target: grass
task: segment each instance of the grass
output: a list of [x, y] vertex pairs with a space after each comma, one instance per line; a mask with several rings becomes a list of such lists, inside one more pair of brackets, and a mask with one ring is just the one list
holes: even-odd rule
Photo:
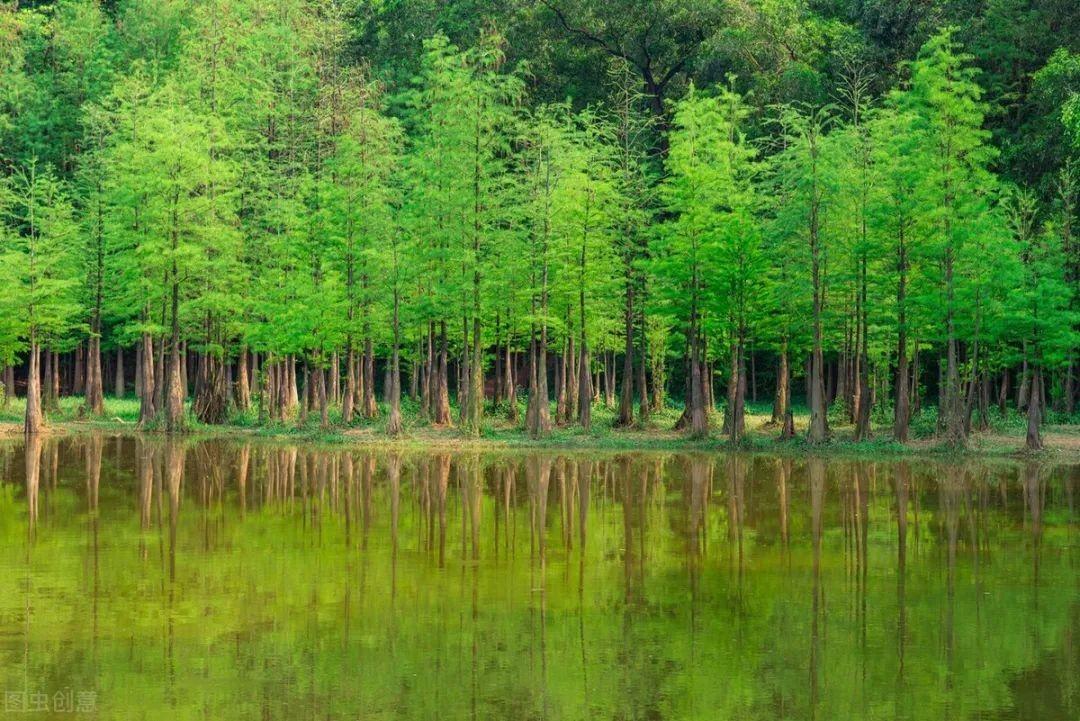
[[[705, 438], [693, 438], [672, 429], [682, 410], [673, 406], [651, 416], [646, 427], [616, 428], [616, 411], [601, 404], [594, 405], [592, 430], [587, 432], [576, 425], [555, 428], [542, 439], [531, 439], [520, 426], [506, 422], [508, 407], [488, 408], [481, 432], [475, 437], [455, 427], [434, 427], [424, 419], [417, 404], [405, 398], [402, 404], [404, 435], [394, 440], [385, 434], [386, 408], [380, 408], [379, 418], [343, 425], [339, 408], [330, 408], [330, 428], [320, 428], [319, 413], [311, 413], [303, 425], [295, 418], [284, 421], [260, 421], [256, 410], [233, 414], [226, 425], [208, 426], [189, 416], [189, 432], [199, 436], [243, 435], [327, 444], [351, 444], [429, 447], [594, 449], [599, 450], [689, 450], [719, 451], [733, 448], [719, 432], [720, 414], [716, 414], [713, 433]], [[798, 407], [795, 418], [798, 437], [784, 441], [777, 440], [778, 429], [770, 423], [771, 407], [768, 403], [749, 403], [747, 409], [747, 433], [738, 448], [751, 451], [794, 455], [822, 453], [867, 457], [919, 455], [953, 456], [958, 455], [1004, 456], [1022, 454], [1027, 420], [1015, 411], [1002, 415], [993, 409], [989, 431], [974, 434], [967, 449], [958, 449], [940, 444], [934, 435], [937, 409], [928, 406], [912, 421], [912, 441], [902, 445], [890, 439], [890, 409], [882, 408], [875, 414], [873, 439], [855, 443], [851, 426], [844, 423], [840, 409], [830, 409], [832, 438], [824, 445], [807, 444], [802, 434], [809, 421], [807, 409]], [[140, 403], [134, 398], [107, 397], [104, 416], [89, 419], [82, 410], [82, 397], [66, 397], [47, 415], [50, 428], [62, 432], [96, 429], [118, 432], [136, 432]], [[1080, 419], [1051, 416], [1044, 428], [1045, 451], [1040, 455], [1080, 461]], [[23, 399], [12, 399], [0, 408], [0, 433], [19, 433], [25, 408]], [[519, 418], [524, 419], [525, 405], [519, 404]]]

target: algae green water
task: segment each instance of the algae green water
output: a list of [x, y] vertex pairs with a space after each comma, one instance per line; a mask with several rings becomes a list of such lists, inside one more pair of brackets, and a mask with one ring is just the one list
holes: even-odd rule
[[1080, 719], [1080, 582], [1076, 502], [1079, 468], [1018, 462], [880, 462], [684, 454], [418, 453], [91, 435], [0, 444], [0, 687], [11, 718], [195, 719]]

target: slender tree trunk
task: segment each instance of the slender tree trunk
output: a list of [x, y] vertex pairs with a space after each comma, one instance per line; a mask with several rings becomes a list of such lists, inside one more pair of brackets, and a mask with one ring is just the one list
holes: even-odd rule
[[124, 364], [123, 349], [118, 346], [116, 350], [115, 370], [115, 396], [118, 398], [123, 398], [126, 392], [125, 381]]
[[84, 404], [87, 413], [96, 417], [104, 413], [103, 393], [103, 383], [102, 362], [100, 348], [100, 327], [91, 334], [87, 346], [85, 399]]
[[651, 400], [648, 387], [647, 371], [648, 357], [646, 344], [645, 321], [643, 309], [638, 321], [642, 329], [639, 339], [638, 356], [638, 368], [637, 387], [639, 403], [639, 424], [643, 427], [647, 425], [649, 421]]
[[53, 378], [54, 374], [53, 370], [54, 364], [53, 362], [54, 354], [50, 351], [46, 349], [42, 351], [44, 353], [43, 376], [41, 395], [42, 399], [41, 403], [42, 407], [45, 412], [57, 412], [59, 409], [59, 403], [54, 390]]
[[508, 406], [508, 420], [515, 425], [519, 422], [519, 415], [518, 402], [516, 394], [516, 388], [517, 380], [514, 370], [514, 357], [508, 340], [506, 349], [505, 374], [506, 397]]
[[530, 390], [527, 414], [527, 426], [531, 437], [537, 438], [551, 431], [551, 425], [547, 376], [547, 334], [546, 327], [542, 327], [538, 341], [535, 334], [531, 343], [530, 374]]
[[3, 371], [3, 407], [8, 407], [11, 399], [15, 397], [14, 367], [8, 364]]
[[378, 417], [378, 408], [375, 393], [375, 382], [374, 384], [375, 373], [373, 343], [371, 338], [366, 338], [364, 348], [364, 373], [365, 377], [364, 398], [364, 417], [368, 419], [373, 419]]
[[74, 374], [72, 388], [73, 395], [80, 395], [84, 394], [86, 377], [85, 370], [85, 349], [81, 343], [74, 349]]
[[593, 395], [592, 378], [590, 367], [590, 360], [587, 341], [583, 335], [580, 345], [579, 376], [579, 398], [578, 419], [583, 429], [587, 432], [591, 430], [591, 411]]
[[[400, 330], [399, 317], [400, 295], [396, 286], [393, 293], [393, 342], [390, 363], [390, 379], [388, 397], [389, 412], [387, 426], [387, 432], [391, 435], [397, 436], [403, 431], [400, 404], [401, 391], [400, 386]], [[476, 327], [477, 333], [480, 327]]]
[[155, 400], [156, 396], [155, 380], [156, 376], [153, 342], [151, 334], [144, 332], [141, 337], [138, 351], [140, 355], [141, 375], [138, 389], [140, 402], [139, 426], [144, 428], [153, 422], [156, 412]]
[[31, 330], [29, 354], [29, 366], [27, 384], [24, 429], [25, 434], [36, 434], [42, 430], [44, 423], [41, 392], [41, 375], [40, 360], [41, 350], [33, 331]]
[[705, 406], [705, 390], [704, 385], [705, 381], [702, 371], [702, 363], [699, 356], [699, 350], [701, 342], [695, 321], [692, 325], [691, 356], [691, 433], [698, 438], [706, 435], [708, 431], [708, 417]]
[[624, 326], [625, 342], [618, 416], [616, 422], [618, 426], [627, 427], [633, 425], [633, 351], [634, 319], [633, 287], [628, 283], [625, 295], [625, 312]]
[[493, 401], [496, 406], [502, 403], [505, 398], [503, 384], [504, 375], [503, 370], [503, 356], [500, 350], [501, 317], [497, 311], [495, 320], [494, 367]]
[[[179, 288], [177, 283], [173, 282], [171, 294], [171, 322], [172, 326], [170, 344], [170, 357], [168, 371], [168, 383], [165, 402], [165, 429], [170, 432], [183, 430], [184, 412], [184, 402], [185, 398], [178, 312], [179, 308]], [[174, 263], [172, 278], [176, 278], [177, 272]]]
[[341, 399], [340, 386], [340, 357], [336, 350], [332, 353], [328, 379], [329, 385], [329, 393], [328, 402], [333, 405], [338, 405]]
[[1041, 405], [1039, 401], [1041, 384], [1041, 368], [1033, 363], [1030, 382], [1030, 393], [1027, 411], [1026, 449], [1031, 450], [1039, 450], [1043, 447], [1040, 433], [1041, 413]]
[[616, 385], [615, 376], [615, 352], [611, 350], [606, 353], [605, 359], [604, 380], [604, 385], [605, 405], [609, 408], [614, 408], [615, 404], [615, 389]]
[[189, 389], [190, 383], [190, 374], [189, 355], [187, 341], [182, 341], [180, 348], [180, 360], [182, 397], [186, 400], [190, 397], [190, 393]]
[[243, 346], [237, 359], [236, 390], [235, 395], [237, 407], [241, 412], [245, 412], [250, 408], [251, 396], [251, 384], [249, 368], [249, 353], [247, 348]]
[[351, 424], [353, 419], [354, 407], [354, 403], [356, 395], [356, 363], [355, 350], [350, 339], [348, 345], [346, 359], [346, 380], [344, 393], [342, 399], [342, 421], [346, 424]]
[[318, 406], [320, 413], [320, 427], [324, 430], [329, 429], [329, 395], [327, 387], [328, 381], [328, 370], [316, 367], [315, 371], [316, 375], [316, 389], [318, 396]]
[[451, 419], [448, 385], [448, 340], [445, 321], [440, 321], [440, 333], [438, 359], [438, 366], [436, 376], [436, 384], [434, 396], [435, 406], [435, 425], [450, 425]]
[[730, 439], [733, 444], [741, 443], [745, 430], [746, 365], [744, 344], [740, 337], [735, 347], [735, 357], [733, 361], [734, 385], [734, 391], [731, 401], [732, 405], [731, 416]]

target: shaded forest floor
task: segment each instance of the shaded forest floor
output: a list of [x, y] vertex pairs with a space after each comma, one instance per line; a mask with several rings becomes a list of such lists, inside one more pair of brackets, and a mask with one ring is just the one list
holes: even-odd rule
[[[507, 422], [507, 408], [489, 408], [481, 434], [473, 437], [456, 427], [435, 427], [425, 421], [415, 404], [405, 399], [403, 406], [405, 433], [395, 440], [385, 434], [385, 408], [375, 420], [360, 420], [347, 427], [341, 424], [339, 409], [331, 409], [331, 428], [320, 429], [318, 412], [310, 414], [305, 425], [296, 420], [260, 422], [256, 411], [234, 415], [225, 425], [204, 425], [191, 418], [190, 431], [199, 436], [254, 436], [333, 444], [379, 445], [439, 449], [538, 448], [594, 450], [730, 450], [730, 441], [719, 432], [723, 417], [718, 410], [713, 418], [713, 430], [708, 438], [696, 439], [672, 429], [682, 410], [673, 407], [652, 415], [645, 426], [615, 427], [615, 411], [600, 404], [594, 406], [592, 431], [586, 432], [577, 426], [556, 427], [543, 439], [531, 439], [521, 426]], [[973, 433], [967, 450], [944, 447], [935, 435], [936, 417], [935, 407], [926, 408], [912, 422], [911, 439], [907, 445], [893, 442], [887, 415], [876, 420], [873, 439], [859, 443], [852, 441], [853, 429], [837, 407], [830, 412], [831, 442], [820, 446], [811, 446], [802, 439], [810, 417], [805, 407], [795, 407], [796, 439], [778, 441], [779, 426], [770, 423], [771, 404], [748, 403], [745, 438], [740, 447], [748, 450], [784, 454], [824, 453], [871, 457], [913, 455], [951, 456], [956, 455], [1002, 456], [1024, 455], [1026, 419], [1015, 410], [1002, 416], [993, 410], [989, 430]], [[107, 397], [104, 417], [89, 419], [80, 412], [81, 397], [66, 397], [48, 417], [51, 432], [70, 433], [94, 429], [135, 432], [138, 415], [138, 402], [133, 398]], [[1080, 418], [1050, 417], [1043, 427], [1044, 451], [1038, 455], [1056, 460], [1080, 462]], [[21, 434], [24, 400], [14, 399], [0, 409], [0, 436]], [[524, 404], [519, 409], [519, 418], [524, 418]]]

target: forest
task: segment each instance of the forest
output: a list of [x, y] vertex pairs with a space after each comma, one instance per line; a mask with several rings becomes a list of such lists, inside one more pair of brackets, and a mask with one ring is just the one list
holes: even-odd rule
[[1073, 0], [380, 0], [62, 0], [0, 4], [0, 378], [5, 406], [25, 397], [25, 433], [43, 431], [64, 396], [78, 396], [80, 417], [106, 417], [106, 395], [137, 398], [139, 427], [169, 432], [234, 423], [379, 427], [393, 437], [420, 423], [477, 437], [494, 421], [541, 439], [558, 426], [592, 431], [600, 407], [613, 428], [672, 426], [689, 436], [745, 441], [750, 398], [770, 400], [773, 435], [825, 444], [843, 424], [856, 442], [884, 436], [906, 444], [918, 417], [944, 445], [962, 447], [1000, 415], [1023, 417], [1028, 449], [1040, 449], [1043, 422], [1076, 422], [1080, 179], [1080, 6]]

